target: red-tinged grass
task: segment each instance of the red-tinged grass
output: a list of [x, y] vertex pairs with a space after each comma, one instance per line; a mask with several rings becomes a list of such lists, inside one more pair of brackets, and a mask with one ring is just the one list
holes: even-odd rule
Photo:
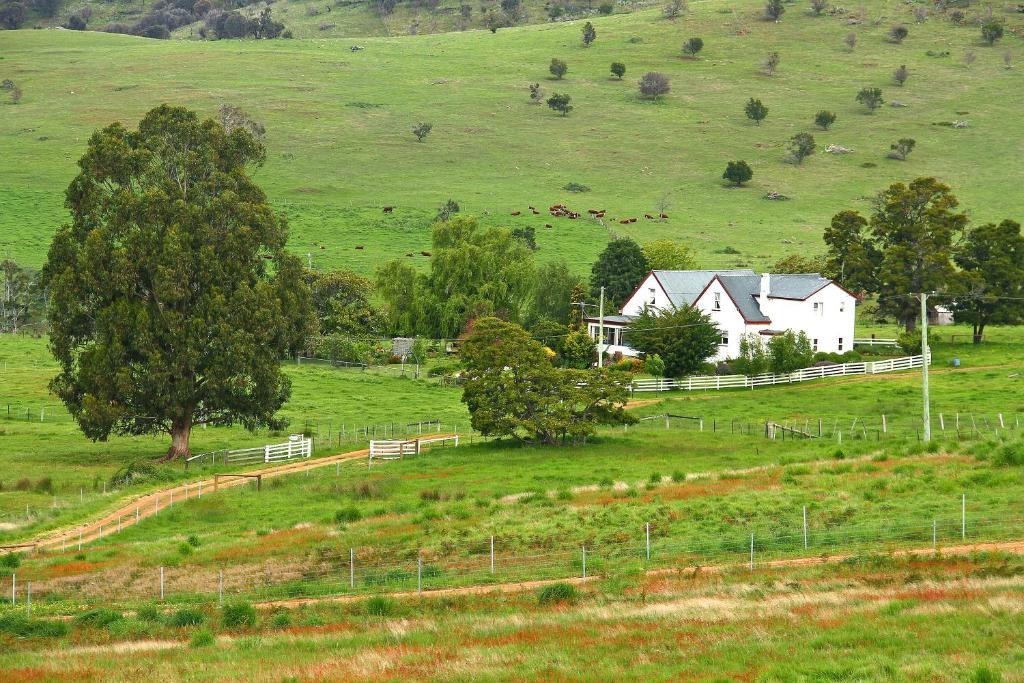
[[98, 571], [112, 565], [112, 562], [93, 562], [78, 560], [73, 560], [68, 562], [51, 565], [45, 568], [45, 578], [64, 578], [86, 574]]
[[316, 527], [303, 527], [277, 531], [261, 536], [256, 536], [254, 540], [220, 550], [213, 557], [213, 561], [225, 561], [250, 559], [280, 554], [286, 551], [303, 548], [328, 538], [328, 534], [326, 530]]

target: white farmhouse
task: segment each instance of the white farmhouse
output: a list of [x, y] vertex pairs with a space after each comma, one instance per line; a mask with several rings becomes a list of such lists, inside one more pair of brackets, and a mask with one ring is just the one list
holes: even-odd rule
[[[606, 352], [634, 356], [639, 354], [627, 344], [629, 324], [646, 309], [665, 311], [691, 305], [709, 315], [721, 332], [719, 350], [712, 360], [718, 361], [738, 357], [741, 336], [752, 333], [767, 341], [768, 337], [791, 330], [806, 333], [816, 351], [841, 353], [850, 350], [853, 345], [856, 297], [839, 285], [818, 274], [757, 274], [750, 269], [734, 270], [651, 271], [621, 308], [619, 314], [604, 316], [604, 343]], [[600, 319], [589, 316], [586, 320], [592, 338], [599, 341]]]

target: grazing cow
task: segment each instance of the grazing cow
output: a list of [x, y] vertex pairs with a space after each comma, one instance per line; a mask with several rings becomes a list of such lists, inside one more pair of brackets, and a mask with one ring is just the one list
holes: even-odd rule
[[429, 257], [431, 256], [431, 252], [427, 251], [420, 251], [421, 255], [425, 257]]
[[531, 205], [527, 207], [531, 210], [536, 211], [535, 207]]
[[515, 211], [510, 213], [513, 216], [518, 216], [522, 213], [519, 211]]
[[357, 250], [363, 250], [365, 246], [361, 245], [356, 245], [355, 248]]
[[412, 257], [415, 255], [411, 252], [407, 253], [406, 252], [406, 257]]
[[663, 213], [661, 213], [659, 217], [662, 219], [668, 219], [669, 217], [667, 214]]
[[539, 215], [539, 211], [536, 210], [532, 210], [532, 214], [535, 215]]
[[545, 224], [544, 227], [549, 229], [553, 227], [552, 226], [551, 224]]
[[384, 207], [383, 208], [383, 212], [386, 213], [392, 213], [393, 211], [394, 206], [386, 206]]
[[635, 218], [632, 218], [628, 219], [629, 223], [633, 223], [637, 222], [638, 219], [634, 217]]
[[654, 218], [652, 215], [648, 214], [644, 214], [644, 217], [649, 220], [653, 220]]
[[618, 221], [621, 224], [627, 224], [631, 221], [628, 219], [622, 219]]
[[588, 213], [592, 215], [596, 215], [596, 214], [600, 213], [598, 210], [588, 209]]

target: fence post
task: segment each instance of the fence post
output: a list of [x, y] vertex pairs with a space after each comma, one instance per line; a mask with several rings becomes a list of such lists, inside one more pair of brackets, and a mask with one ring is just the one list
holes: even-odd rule
[[218, 604], [223, 606], [223, 570], [219, 570], [218, 596]]
[[753, 571], [754, 567], [754, 532], [751, 532], [750, 547], [750, 570]]
[[882, 433], [887, 433], [887, 419], [885, 414], [882, 414]]
[[1000, 428], [1004, 428], [1005, 430], [1004, 418], [1003, 420], [1003, 415], [1002, 413], [998, 413], [998, 418], [1000, 426]]
[[422, 554], [419, 554], [417, 560], [417, 593], [422, 595]]
[[139, 522], [140, 518], [140, 511], [139, 506], [136, 506], [136, 514], [135, 516], [136, 520], [136, 524]]
[[350, 547], [350, 589], [354, 589], [354, 548]]
[[646, 557], [647, 562], [650, 562], [651, 555], [650, 540], [650, 526], [649, 522], [645, 524]]
[[585, 579], [587, 575], [586, 572], [586, 549], [585, 544], [582, 548], [582, 577]]
[[939, 413], [940, 431], [944, 431], [944, 417], [942, 413], [941, 412]]
[[82, 541], [83, 531], [81, 527], [80, 528], [79, 538], [78, 545], [78, 550], [81, 551], [82, 545]]
[[202, 480], [198, 480], [198, 498], [201, 498], [202, 492]]
[[164, 599], [164, 568], [162, 565], [160, 568], [160, 600], [163, 601]]
[[270, 460], [270, 448], [269, 444], [264, 446], [264, 451], [265, 463], [268, 463]]
[[493, 575], [495, 571], [495, 564], [494, 541], [494, 537], [495, 536], [491, 535], [490, 540], [490, 571]]
[[807, 507], [803, 505], [803, 533], [804, 549], [806, 550], [808, 547], [808, 534], [807, 511]]
[[965, 492], [962, 496], [962, 539], [966, 539], [966, 495]]

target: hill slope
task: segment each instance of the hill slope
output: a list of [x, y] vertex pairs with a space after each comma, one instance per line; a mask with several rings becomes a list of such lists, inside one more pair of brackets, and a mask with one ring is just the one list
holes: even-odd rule
[[[1011, 92], [1020, 92], [1022, 71], [1003, 67], [1003, 52], [1020, 53], [1020, 39], [1011, 33], [995, 48], [980, 46], [977, 26], [957, 26], [937, 14], [915, 26], [905, 4], [869, 2], [863, 23], [848, 26], [848, 17], [811, 17], [793, 5], [779, 24], [760, 21], [760, 3], [748, 0], [735, 10], [721, 1], [696, 5], [688, 17], [671, 23], [654, 11], [593, 20], [599, 37], [590, 49], [580, 46], [581, 23], [359, 41], [366, 49], [353, 53], [342, 40], [231, 42], [154, 41], [118, 35], [48, 31], [0, 32], [0, 78], [12, 78], [25, 93], [20, 105], [0, 104], [4, 160], [0, 165], [0, 251], [28, 264], [41, 264], [54, 227], [63, 220], [62, 195], [91, 131], [116, 119], [132, 126], [145, 111], [166, 100], [212, 114], [225, 101], [244, 107], [267, 125], [268, 161], [257, 177], [292, 222], [292, 247], [322, 266], [372, 271], [381, 261], [426, 249], [435, 208], [450, 197], [488, 223], [536, 227], [541, 258], [565, 257], [583, 271], [613, 230], [643, 240], [668, 237], [690, 242], [706, 265], [764, 264], [787, 252], [821, 252], [820, 233], [840, 208], [868, 209], [870, 196], [893, 181], [934, 174], [951, 184], [978, 221], [1021, 216], [1022, 203], [1011, 180], [1021, 175], [1021, 124]], [[549, 218], [542, 210], [559, 201], [577, 210], [604, 209], [615, 218], [641, 217], [632, 225]], [[638, 99], [635, 80], [647, 70], [664, 71], [672, 80], [672, 92], [656, 104]], [[528, 85], [570, 94], [576, 109], [566, 118], [528, 102]], [[814, 131], [819, 152], [799, 166], [784, 162], [786, 140], [801, 131]], [[719, 176], [730, 159], [747, 159], [756, 173], [748, 188], [727, 189]], [[853, 98], [863, 86], [877, 86], [905, 107], [885, 106], [871, 116]], [[903, 136], [917, 139], [917, 149], [905, 163], [884, 158], [890, 144]], [[756, 127], [742, 113], [751, 96], [761, 98], [770, 109], [766, 122]], [[678, 47], [690, 36], [703, 36], [706, 47], [697, 60], [682, 60]], [[839, 120], [828, 132], [813, 130], [812, 118], [820, 108], [835, 111]], [[566, 59], [570, 70], [562, 82], [545, 79], [551, 57]], [[910, 25], [910, 37], [898, 46], [884, 37], [897, 20]], [[758, 64], [772, 49], [782, 55], [779, 71], [769, 78]], [[435, 131], [420, 145], [410, 133], [414, 123], [432, 121]], [[902, 88], [893, 85], [891, 71], [906, 63], [911, 77]], [[624, 81], [608, 78], [612, 60], [627, 64]], [[663, 223], [644, 220], [664, 204], [671, 218]], [[590, 193], [573, 194], [562, 189], [568, 182], [590, 186]], [[826, 154], [828, 143], [853, 148], [851, 155]], [[859, 45], [850, 52], [842, 38], [856, 32]], [[767, 191], [779, 191], [791, 201], [765, 201]], [[967, 49], [978, 57], [969, 68], [960, 58]], [[396, 205], [395, 214], [382, 215], [381, 205]], [[968, 120], [969, 128], [945, 125], [954, 120]]]

